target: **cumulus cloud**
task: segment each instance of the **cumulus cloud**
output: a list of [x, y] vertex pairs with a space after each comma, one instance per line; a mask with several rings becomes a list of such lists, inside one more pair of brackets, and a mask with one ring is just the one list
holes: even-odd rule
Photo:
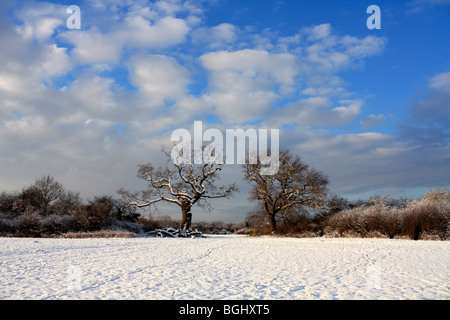
[[222, 51], [208, 53], [200, 57], [201, 64], [209, 73], [209, 93], [206, 98], [208, 103], [216, 107], [216, 113], [230, 123], [241, 123], [261, 117], [269, 110], [272, 102], [280, 97], [281, 92], [286, 93], [290, 91], [294, 83], [297, 72], [297, 67], [294, 56], [290, 54], [272, 54], [264, 50], [254, 50], [247, 49], [232, 52]]
[[69, 71], [71, 67], [70, 59], [68, 57], [66, 48], [59, 47], [55, 44], [47, 44], [39, 46], [21, 32], [17, 31], [11, 31], [10, 35], [4, 35], [4, 38], [9, 40], [8, 45], [0, 49], [0, 58], [4, 59], [10, 63], [3, 64], [0, 68], [2, 74], [9, 74], [12, 78], [15, 74], [24, 81], [21, 81], [30, 83], [41, 80], [48, 80], [52, 77], [62, 75]]
[[88, 30], [81, 32], [76, 32], [68, 31], [61, 34], [61, 38], [74, 46], [73, 53], [74, 57], [82, 64], [105, 63], [117, 64], [118, 63], [125, 48], [166, 48], [183, 42], [189, 31], [187, 23], [182, 19], [171, 17], [165, 17], [160, 19], [153, 23], [141, 16], [131, 16], [116, 24], [112, 30], [104, 33], [93, 27]]
[[126, 18], [123, 25], [117, 33], [118, 40], [123, 42], [125, 46], [149, 48], [168, 47], [183, 42], [189, 31], [189, 27], [184, 19], [175, 18], [170, 16], [162, 18], [153, 23], [145, 19], [141, 16], [132, 16]]
[[72, 55], [78, 63], [83, 64], [108, 63], [113, 64], [118, 63], [120, 59], [122, 50], [122, 43], [115, 40], [114, 38], [100, 32], [94, 28], [93, 28], [88, 31], [82, 32], [65, 32], [60, 37], [75, 47], [72, 50]]
[[331, 25], [327, 23], [328, 24], [323, 24], [308, 28], [305, 28], [304, 31], [307, 35], [307, 40], [310, 41], [315, 41], [323, 39], [328, 37], [331, 33]]
[[[443, 72], [432, 77], [429, 82], [428, 88], [415, 97], [407, 109], [408, 115], [402, 120], [396, 123], [392, 134], [369, 132], [353, 134], [337, 134], [324, 130], [313, 130], [303, 127], [297, 127], [294, 132], [290, 132], [284, 137], [286, 144], [290, 145], [312, 163], [329, 174], [331, 183], [330, 188], [339, 194], [355, 195], [370, 191], [373, 194], [377, 192], [381, 193], [388, 188], [397, 188], [401, 190], [416, 188], [446, 187], [450, 178], [450, 172], [447, 167], [450, 162], [450, 111], [448, 107], [450, 103], [448, 72]], [[364, 131], [384, 123], [385, 119], [383, 114], [367, 116], [360, 121]], [[322, 102], [319, 107], [327, 104]]]
[[309, 45], [304, 50], [305, 53], [304, 58], [305, 62], [311, 63], [322, 72], [335, 72], [341, 69], [346, 68], [363, 58], [378, 54], [383, 50], [386, 42], [385, 38], [382, 38], [374, 36], [368, 36], [362, 39], [350, 36], [345, 36], [341, 37], [327, 34], [324, 38], [320, 38], [316, 41]]
[[[30, 2], [30, 6], [15, 13], [14, 19], [0, 19], [0, 41], [9, 45], [0, 47], [0, 67], [0, 167], [9, 169], [1, 174], [0, 189], [19, 188], [43, 174], [51, 174], [86, 197], [101, 192], [112, 193], [120, 187], [136, 188], [135, 170], [136, 164], [150, 161], [162, 164], [159, 148], [170, 143], [170, 131], [178, 127], [191, 128], [192, 120], [215, 118], [219, 129], [241, 126], [247, 128], [256, 122], [267, 128], [282, 128], [281, 144], [304, 156], [306, 161], [330, 174], [333, 191], [348, 194], [385, 187], [422, 186], [424, 179], [415, 179], [411, 172], [424, 165], [425, 182], [437, 187], [442, 179], [449, 148], [448, 131], [450, 125], [448, 115], [450, 73], [444, 72], [431, 77], [428, 88], [408, 106], [409, 118], [396, 127], [397, 131], [391, 134], [374, 132], [386, 120], [383, 114], [366, 114], [364, 98], [348, 91], [343, 72], [364, 64], [367, 58], [382, 53], [387, 43], [385, 38], [372, 35], [359, 37], [340, 34], [328, 23], [304, 27], [294, 35], [281, 37], [273, 30], [256, 31], [250, 27], [241, 27], [228, 23], [206, 25], [201, 2], [176, 0], [151, 2], [145, 1], [91, 0], [84, 3], [91, 13], [83, 16], [83, 30], [67, 30], [64, 26], [67, 15], [64, 6], [40, 2]], [[226, 168], [230, 172], [225, 179], [237, 179], [239, 168]], [[340, 130], [345, 126], [353, 126], [357, 133]]]
[[5, 62], [0, 65], [0, 116], [9, 117], [19, 113], [24, 114], [33, 110], [33, 105], [36, 104], [36, 97], [47, 87], [51, 87], [54, 78], [64, 75], [71, 70], [72, 64], [66, 48], [57, 45], [53, 43], [37, 43], [34, 38], [25, 33], [20, 28], [15, 28], [11, 25], [5, 25], [0, 31], [0, 37], [4, 43], [9, 44], [0, 48], [0, 59]]
[[301, 29], [298, 33], [292, 36], [278, 38], [276, 42], [276, 48], [282, 51], [295, 52], [298, 57], [302, 72], [310, 76], [318, 72], [324, 74], [336, 73], [341, 70], [357, 65], [362, 62], [362, 59], [379, 54], [383, 51], [387, 43], [387, 38], [371, 35], [361, 38], [349, 35], [341, 35], [334, 31], [332, 26], [328, 23], [318, 25]]
[[435, 76], [431, 79], [429, 83], [429, 87], [436, 90], [440, 90], [446, 93], [449, 93], [450, 89], [450, 72], [444, 72]]
[[[371, 54], [370, 43], [376, 43], [375, 39], [346, 38], [335, 35], [329, 24], [306, 28], [286, 43], [286, 50], [281, 50], [280, 42], [268, 30], [260, 34], [249, 34], [228, 23], [206, 26], [201, 23], [202, 9], [189, 2], [178, 1], [138, 2], [131, 5], [121, 1], [88, 1], [87, 5], [92, 15], [83, 15], [83, 31], [67, 30], [64, 26], [66, 16], [65, 7], [44, 3], [34, 5], [16, 15], [21, 25], [8, 24], [8, 29], [0, 29], [0, 36], [10, 44], [0, 49], [0, 59], [10, 62], [0, 67], [1, 114], [6, 117], [1, 120], [2, 149], [15, 156], [2, 160], [2, 164], [20, 157], [21, 165], [35, 163], [43, 173], [53, 172], [79, 183], [85, 178], [97, 177], [95, 186], [99, 186], [109, 171], [124, 163], [132, 163], [129, 170], [134, 170], [135, 164], [149, 160], [139, 155], [143, 150], [154, 151], [170, 141], [167, 130], [176, 126], [184, 126], [208, 114], [214, 114], [224, 125], [241, 124], [266, 118], [266, 125], [271, 124], [330, 125], [344, 124], [359, 116], [363, 101], [350, 98], [345, 89], [345, 83], [335, 72]], [[170, 49], [185, 44], [190, 35], [194, 53], [204, 44], [210, 52], [202, 52], [197, 61], [186, 52], [184, 56], [171, 54]], [[193, 79], [200, 71], [207, 74], [207, 84], [200, 94], [193, 96], [190, 91]], [[122, 66], [126, 73], [128, 84], [137, 90], [130, 90], [117, 83], [113, 76], [109, 74], [118, 66]], [[254, 40], [255, 48], [239, 49], [239, 36]], [[52, 87], [52, 81], [70, 74], [72, 79], [59, 88]], [[287, 97], [291, 97], [292, 102], [277, 109], [273, 106]], [[324, 67], [329, 59], [334, 66]], [[125, 169], [122, 177], [130, 172]], [[301, 88], [304, 96], [298, 93]]]
[[24, 22], [16, 27], [20, 32], [28, 37], [32, 37], [40, 42], [48, 41], [50, 38], [60, 27], [65, 26], [66, 20], [66, 12], [67, 6], [44, 2], [29, 2], [20, 10], [14, 12], [15, 18]]
[[362, 104], [362, 100], [341, 100], [334, 104], [332, 99], [324, 96], [319, 97], [312, 97], [298, 100], [282, 108], [276, 109], [269, 121], [270, 124], [280, 127], [286, 124], [312, 127], [329, 126], [342, 126], [359, 117]]
[[197, 28], [193, 31], [191, 35], [192, 43], [196, 45], [206, 45], [208, 48], [215, 49], [221, 48], [236, 41], [237, 37], [236, 27], [234, 25], [227, 23], [223, 23], [213, 27], [201, 27]]
[[132, 58], [128, 65], [131, 83], [135, 86], [139, 88], [140, 92], [146, 97], [148, 104], [158, 107], [164, 106], [164, 99], [174, 100], [178, 99], [187, 93], [187, 87], [190, 81], [190, 75], [188, 70], [180, 65], [174, 58], [161, 55], [140, 55]]

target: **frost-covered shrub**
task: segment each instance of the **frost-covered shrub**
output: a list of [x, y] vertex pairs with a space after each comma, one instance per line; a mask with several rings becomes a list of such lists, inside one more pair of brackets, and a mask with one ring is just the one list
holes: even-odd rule
[[15, 210], [15, 202], [16, 202], [18, 198], [18, 194], [16, 193], [11, 193], [3, 192], [1, 193], [0, 194], [0, 214], [1, 214], [7, 217], [14, 217], [18, 215], [18, 214]]
[[15, 231], [17, 236], [24, 237], [37, 237], [41, 236], [42, 224], [42, 220], [41, 216], [37, 213], [32, 211], [27, 211], [21, 216], [16, 219], [14, 226]]
[[399, 209], [386, 206], [384, 203], [379, 203], [375, 205], [367, 208], [363, 211], [362, 220], [363, 228], [365, 233], [378, 233], [387, 237], [392, 238], [401, 232], [401, 212]]
[[380, 201], [368, 207], [362, 206], [342, 211], [330, 217], [327, 221], [326, 232], [329, 233], [332, 231], [336, 232], [341, 235], [348, 234], [357, 234], [364, 237], [369, 236], [373, 237], [376, 235], [384, 236], [392, 238], [401, 232], [401, 214], [398, 208], [385, 206], [385, 203]]
[[71, 231], [75, 231], [79, 226], [79, 223], [77, 217], [70, 215], [51, 215], [42, 219], [41, 230], [42, 234], [49, 235], [56, 235], [64, 233]]
[[423, 237], [432, 238], [433, 236], [438, 237], [443, 240], [448, 238], [448, 234], [450, 219], [450, 192], [438, 190], [439, 191], [432, 191], [425, 195], [423, 199], [419, 201], [415, 201], [402, 210], [403, 214], [403, 222], [402, 220], [403, 233], [410, 237], [412, 239], [417, 240]]
[[364, 211], [365, 207], [359, 207], [355, 208], [342, 211], [333, 215], [328, 218], [325, 229], [325, 233], [336, 233], [340, 235], [350, 232], [354, 233], [361, 234], [365, 232], [364, 227], [362, 216], [362, 212]]
[[450, 228], [449, 224], [450, 216], [450, 191], [435, 190], [428, 193], [420, 200], [406, 203], [401, 206], [389, 206], [389, 199], [378, 198], [374, 198], [370, 201], [368, 206], [362, 205], [355, 208], [342, 211], [330, 216], [326, 221], [325, 234], [337, 234], [341, 236], [355, 235], [356, 234], [365, 237], [371, 237], [379, 235], [391, 238], [400, 236], [406, 236], [412, 239], [449, 239]]

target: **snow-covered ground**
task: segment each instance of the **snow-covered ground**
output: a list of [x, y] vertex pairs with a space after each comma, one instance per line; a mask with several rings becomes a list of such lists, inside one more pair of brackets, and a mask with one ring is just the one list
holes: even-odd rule
[[450, 242], [376, 239], [345, 239], [311, 238], [307, 239], [235, 236], [209, 236], [208, 238], [186, 239], [164, 238], [62, 239], [0, 238], [0, 299], [259, 299], [450, 299], [450, 261], [449, 256]]

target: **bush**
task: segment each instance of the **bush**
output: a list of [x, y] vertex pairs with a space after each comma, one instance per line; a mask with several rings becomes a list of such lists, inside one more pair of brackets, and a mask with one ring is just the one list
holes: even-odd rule
[[79, 221], [75, 216], [71, 215], [50, 215], [42, 219], [41, 226], [41, 233], [44, 235], [58, 235], [77, 230], [79, 226]]
[[377, 234], [391, 238], [402, 235], [407, 236], [411, 239], [417, 240], [424, 237], [429, 238], [436, 238], [444, 240], [449, 238], [450, 200], [450, 191], [430, 191], [425, 195], [422, 200], [406, 203], [403, 200], [401, 206], [389, 206], [390, 200], [381, 198], [373, 199], [369, 203], [369, 207], [365, 204], [355, 208], [342, 211], [329, 217], [326, 222], [326, 233], [331, 233], [340, 235], [351, 234], [365, 237], [369, 235], [373, 236]]
[[435, 236], [443, 240], [448, 238], [449, 223], [450, 217], [450, 192], [434, 191], [430, 191], [422, 200], [414, 202], [403, 210], [403, 233], [412, 239], [417, 240], [424, 236]]
[[265, 224], [263, 225], [255, 225], [250, 233], [251, 236], [254, 236], [267, 235], [271, 234], [271, 229], [269, 224]]
[[[14, 193], [0, 192], [0, 235], [8, 236], [35, 237], [59, 235], [70, 232], [87, 232], [118, 228], [135, 232], [141, 230], [147, 231], [155, 229], [150, 226], [150, 221], [144, 221], [142, 226], [136, 223], [140, 216], [136, 209], [128, 206], [121, 200], [116, 200], [109, 196], [96, 197], [83, 205], [78, 193], [65, 191], [61, 185], [57, 184], [59, 192], [57, 197], [53, 197], [51, 201], [46, 201], [40, 189], [35, 185]], [[56, 184], [50, 177], [36, 181], [49, 181], [51, 187]]]
[[[387, 238], [406, 237], [412, 239], [450, 239], [450, 191], [432, 190], [421, 199], [412, 202], [405, 199], [395, 200], [384, 197], [373, 197], [366, 201], [361, 200], [349, 205], [340, 198], [332, 198], [329, 203], [329, 212], [321, 210], [321, 214], [312, 217], [304, 213], [290, 212], [283, 216], [283, 221], [278, 222], [277, 234], [296, 236], [380, 237]], [[257, 212], [253, 211], [246, 222], [253, 228], [252, 234], [257, 235], [271, 233], [266, 223]]]
[[384, 201], [380, 201], [372, 206], [364, 209], [361, 218], [362, 229], [361, 231], [364, 236], [370, 233], [384, 235], [390, 238], [394, 238], [395, 235], [400, 234], [401, 230], [401, 212], [396, 208], [392, 208], [385, 205]]
[[0, 213], [10, 216], [17, 216], [18, 214], [16, 210], [15, 209], [15, 205], [14, 205], [18, 198], [18, 194], [16, 193], [9, 193], [4, 192], [0, 193]]
[[29, 211], [24, 214], [18, 218], [14, 228], [16, 232], [15, 236], [24, 237], [40, 237], [42, 229], [42, 220], [41, 216], [37, 213], [32, 211]]
[[[151, 231], [155, 229], [166, 228], [172, 226], [170, 225], [168, 226], [162, 223], [158, 220], [155, 220], [151, 218], [147, 217], [140, 217], [137, 221], [138, 224], [142, 226], [144, 232]], [[177, 225], [178, 227], [179, 223], [177, 224], [175, 224], [175, 223], [174, 221], [173, 225]]]
[[277, 224], [277, 233], [280, 234], [286, 235], [299, 234], [306, 232], [310, 229], [311, 220], [308, 216], [299, 214], [299, 215], [294, 216], [293, 214], [289, 219], [286, 219], [280, 223]]
[[11, 218], [3, 214], [0, 214], [0, 234], [3, 235], [7, 235], [13, 232], [14, 229]]
[[74, 214], [78, 221], [79, 225], [79, 231], [92, 231], [99, 230], [107, 226], [111, 222], [109, 213], [110, 213], [108, 206], [98, 203], [92, 203], [88, 205], [80, 205], [77, 209]]

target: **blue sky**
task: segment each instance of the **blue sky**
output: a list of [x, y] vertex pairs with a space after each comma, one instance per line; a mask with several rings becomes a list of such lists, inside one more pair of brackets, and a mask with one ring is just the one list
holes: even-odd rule
[[[106, 193], [113, 194], [121, 187], [137, 189], [144, 187], [136, 178], [136, 165], [148, 162], [164, 164], [160, 151], [161, 145], [171, 146], [170, 135], [175, 128], [192, 128], [193, 120], [202, 120], [206, 126], [220, 128], [280, 128], [280, 145], [301, 155], [305, 161], [330, 175], [330, 192], [353, 199], [377, 194], [416, 198], [432, 187], [448, 188], [450, 179], [450, 122], [449, 118], [450, 100], [450, 2], [445, 0], [379, 1], [268, 1], [206, 0], [116, 1], [96, 0], [74, 1], [5, 1], [0, 4], [0, 166], [0, 190], [17, 190], [48, 173], [85, 197]], [[213, 214], [200, 213], [200, 217], [209, 220], [242, 221], [251, 206], [247, 201], [248, 186], [243, 185], [233, 202], [219, 202]], [[66, 25], [68, 5], [79, 5], [81, 12], [81, 30], [69, 30]], [[381, 29], [368, 30], [366, 8], [374, 3], [381, 8]], [[224, 182], [242, 181], [239, 166], [228, 166], [223, 177]]]

